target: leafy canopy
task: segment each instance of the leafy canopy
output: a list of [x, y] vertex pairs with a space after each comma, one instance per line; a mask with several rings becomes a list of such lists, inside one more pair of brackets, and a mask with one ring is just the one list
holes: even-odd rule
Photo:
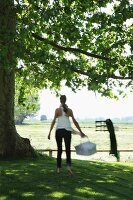
[[90, 90], [98, 92], [105, 96], [115, 97], [123, 93], [123, 89], [127, 89], [133, 90], [132, 84], [133, 76], [132, 58], [133, 58], [132, 52], [133, 48], [132, 35], [133, 28], [132, 24], [133, 8], [130, 1], [126, 0], [117, 1], [105, 0], [104, 1], [98, 0], [83, 1], [77, 0], [35, 0], [17, 0], [15, 4], [17, 14], [16, 35], [16, 57], [22, 61], [22, 65], [18, 70], [17, 75], [25, 77], [25, 79], [30, 81], [31, 84], [38, 88], [49, 87], [58, 91], [62, 80], [65, 80], [67, 86], [72, 88], [74, 91], [78, 88], [85, 86]]

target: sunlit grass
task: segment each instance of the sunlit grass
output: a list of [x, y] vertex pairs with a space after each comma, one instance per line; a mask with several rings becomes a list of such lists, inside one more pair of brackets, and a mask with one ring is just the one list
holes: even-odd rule
[[[16, 126], [18, 132], [22, 137], [26, 137], [30, 139], [32, 146], [36, 149], [56, 149], [55, 134], [55, 130], [53, 129], [50, 142], [47, 138], [50, 126], [50, 123], [44, 123], [42, 124], [26, 125]], [[95, 131], [95, 124], [93, 123], [81, 123], [80, 126], [81, 126], [84, 133], [88, 136], [89, 140], [97, 144], [97, 149], [100, 150], [105, 150], [110, 149], [110, 143], [109, 134], [106, 130], [106, 132], [100, 131], [99, 132]], [[129, 124], [119, 124], [118, 127], [118, 131], [116, 131], [116, 134], [118, 149], [124, 149], [128, 150], [129, 149], [133, 149], [133, 125]], [[109, 160], [114, 161], [117, 159], [110, 157], [109, 158], [109, 153], [106, 153], [104, 156], [101, 152], [99, 156], [99, 154], [93, 156], [95, 161], [95, 157], [101, 158], [98, 160]], [[74, 146], [82, 142], [80, 137], [77, 135], [73, 135], [72, 138], [72, 142], [71, 149], [75, 150]], [[133, 152], [129, 153], [122, 152], [120, 156], [121, 156], [121, 160], [125, 159], [129, 161], [133, 160]], [[75, 157], [75, 154], [73, 152], [72, 157]], [[55, 153], [52, 154], [55, 155]]]
[[[56, 148], [55, 135], [54, 137], [55, 131], [55, 129], [53, 129], [50, 142], [47, 138], [50, 126], [50, 123], [45, 123], [43, 124], [26, 125], [16, 126], [18, 133], [24, 137], [28, 137], [31, 141], [31, 144], [37, 149], [39, 149], [49, 147]], [[88, 137], [89, 139], [97, 144], [98, 149], [109, 149], [110, 143], [109, 138], [109, 134], [106, 130], [106, 132], [100, 131], [95, 131], [95, 124], [86, 123], [84, 124], [81, 123], [80, 125], [83, 131]], [[130, 149], [128, 148], [133, 149], [133, 126], [129, 124], [123, 125], [124, 124], [119, 124], [118, 129], [118, 131], [116, 131], [116, 136], [119, 150], [120, 149], [125, 149], [123, 148]], [[76, 135], [73, 135], [72, 142], [72, 148], [74, 148], [74, 144], [75, 145], [80, 142], [80, 137]]]
[[35, 196], [35, 193], [33, 192], [24, 192], [23, 194], [22, 192], [22, 197], [28, 197]]

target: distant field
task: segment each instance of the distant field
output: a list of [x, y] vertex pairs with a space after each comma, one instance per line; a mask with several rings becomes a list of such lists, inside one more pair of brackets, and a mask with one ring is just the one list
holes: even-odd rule
[[[32, 146], [36, 149], [46, 149], [48, 148], [52, 149], [56, 149], [56, 144], [54, 135], [55, 131], [55, 129], [53, 129], [50, 142], [47, 138], [50, 126], [50, 123], [44, 122], [46, 123], [38, 124], [31, 124], [16, 126], [18, 132], [22, 137], [26, 137], [30, 139]], [[84, 133], [88, 136], [89, 140], [97, 144], [97, 149], [100, 150], [109, 150], [110, 148], [110, 144], [109, 135], [108, 131], [96, 131], [95, 128], [95, 123], [80, 123], [80, 125]], [[127, 150], [132, 149], [133, 151], [133, 124], [117, 124], [119, 123], [113, 125], [116, 127], [116, 134], [118, 149], [121, 150]], [[73, 135], [72, 140], [72, 149], [74, 149], [74, 146], [78, 144], [83, 141], [86, 141], [86, 139], [82, 139], [77, 135]], [[133, 152], [131, 153], [123, 153], [121, 154], [125, 157], [122, 159], [128, 160], [132, 160], [133, 158]], [[108, 153], [106, 153], [106, 156], [104, 153], [104, 157], [108, 157]], [[101, 157], [102, 153], [100, 153]]]

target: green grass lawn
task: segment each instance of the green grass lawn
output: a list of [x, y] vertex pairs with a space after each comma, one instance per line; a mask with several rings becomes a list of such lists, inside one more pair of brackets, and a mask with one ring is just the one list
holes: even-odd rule
[[68, 175], [64, 159], [61, 173], [57, 175], [55, 168], [56, 164], [56, 160], [54, 158], [50, 158], [46, 156], [40, 156], [40, 158], [35, 160], [24, 160], [4, 161], [0, 161], [0, 200], [50, 200], [55, 199], [74, 200], [132, 200], [133, 196], [133, 163], [110, 163], [89, 161], [73, 160], [73, 168], [74, 174], [72, 177]]

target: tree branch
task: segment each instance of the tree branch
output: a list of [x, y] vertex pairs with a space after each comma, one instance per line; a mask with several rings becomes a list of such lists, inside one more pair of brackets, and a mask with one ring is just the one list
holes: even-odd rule
[[[132, 76], [124, 77], [113, 75], [109, 75], [108, 78], [116, 79], [121, 80], [119, 79], [124, 80], [133, 80], [133, 77]], [[86, 76], [89, 76], [89, 73], [81, 70], [80, 69], [76, 69], [75, 67], [70, 68], [75, 72]]]
[[58, 49], [71, 52], [75, 52], [79, 53], [92, 57], [104, 60], [112, 60], [109, 58], [105, 57], [91, 53], [88, 52], [80, 49], [68, 47], [64, 47], [57, 44], [52, 41], [47, 40], [49, 39], [43, 38], [35, 33], [32, 33], [32, 36], [37, 39], [51, 45], [52, 46]]
[[115, 79], [128, 80], [133, 80], [133, 77], [131, 76], [123, 77], [114, 75], [110, 75], [109, 78]]
[[[86, 75], [84, 76], [90, 77], [90, 73], [86, 71], [80, 70], [82, 69], [77, 69], [76, 67], [70, 66], [69, 67], [72, 71], [77, 73], [81, 75]], [[108, 80], [109, 78], [119, 80], [133, 80], [133, 77], [131, 76], [126, 77], [118, 76], [111, 74], [113, 75], [109, 74], [111, 75], [107, 75]], [[101, 76], [100, 74], [99, 77]], [[98, 75], [97, 76], [98, 78]]]

